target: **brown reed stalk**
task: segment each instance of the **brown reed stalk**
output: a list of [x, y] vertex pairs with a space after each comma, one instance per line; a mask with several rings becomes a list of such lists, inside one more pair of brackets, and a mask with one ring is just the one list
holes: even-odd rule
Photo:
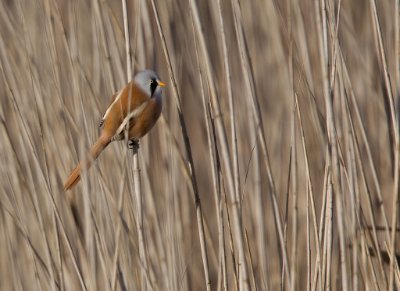
[[207, 250], [205, 242], [204, 224], [202, 216], [203, 216], [202, 212], [200, 196], [199, 195], [196, 176], [195, 171], [191, 147], [188, 135], [184, 118], [182, 111], [181, 100], [179, 92], [177, 88], [176, 80], [169, 55], [169, 54], [159, 17], [158, 11], [156, 6], [154, 0], [151, 1], [151, 2], [156, 21], [165, 57], [168, 65], [168, 69], [174, 95], [175, 101], [177, 108], [183, 137], [185, 145], [186, 154], [187, 154], [192, 186], [193, 193], [195, 197], [195, 202], [199, 235], [200, 242], [201, 248], [206, 285], [207, 290], [209, 290], [211, 283], [209, 277], [208, 263]]

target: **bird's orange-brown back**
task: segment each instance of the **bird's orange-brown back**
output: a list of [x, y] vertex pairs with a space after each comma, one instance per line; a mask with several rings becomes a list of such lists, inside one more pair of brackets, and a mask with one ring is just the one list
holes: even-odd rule
[[[137, 115], [140, 115], [140, 110], [144, 110], [147, 102], [150, 101], [150, 97], [144, 92], [132, 81], [128, 85], [119, 92], [115, 97], [115, 99], [107, 110], [104, 120], [103, 132], [111, 136], [115, 135], [127, 116], [131, 113], [135, 113], [135, 109], [137, 111]], [[133, 119], [129, 122], [134, 122], [136, 116], [133, 116]]]

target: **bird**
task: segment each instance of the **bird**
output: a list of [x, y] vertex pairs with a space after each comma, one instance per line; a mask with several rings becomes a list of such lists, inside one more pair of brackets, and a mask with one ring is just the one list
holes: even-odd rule
[[163, 103], [162, 96], [162, 91], [166, 83], [162, 82], [156, 73], [151, 70], [144, 70], [137, 73], [133, 79], [127, 85], [112, 96], [110, 104], [106, 110], [100, 123], [101, 133], [97, 140], [92, 146], [86, 155], [85, 159], [81, 160], [68, 177], [64, 185], [64, 191], [70, 190], [73, 187], [80, 181], [82, 169], [88, 170], [93, 162], [108, 145], [113, 141], [125, 140], [127, 138], [129, 141], [128, 146], [136, 152], [139, 147], [139, 139], [148, 133], [161, 115]]

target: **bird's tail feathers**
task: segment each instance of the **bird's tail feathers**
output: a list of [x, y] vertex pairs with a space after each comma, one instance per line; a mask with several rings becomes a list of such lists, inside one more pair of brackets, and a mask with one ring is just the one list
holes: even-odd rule
[[71, 173], [64, 185], [64, 191], [66, 191], [70, 189], [74, 186], [80, 181], [82, 169], [87, 170], [90, 168], [93, 162], [110, 142], [111, 142], [111, 138], [106, 138], [101, 136], [90, 149], [87, 158], [79, 163]]

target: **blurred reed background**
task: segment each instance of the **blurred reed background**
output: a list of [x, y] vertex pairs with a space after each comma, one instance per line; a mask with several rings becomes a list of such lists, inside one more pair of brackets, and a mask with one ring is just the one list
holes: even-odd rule
[[[1, 0], [0, 5], [0, 90], [1, 94], [0, 157], [0, 290], [387, 290], [400, 288], [400, 276], [395, 254], [399, 249], [397, 237], [399, 157], [398, 105], [399, 87], [399, 1], [316, 0], [312, 1], [283, 0], [127, 1]], [[168, 85], [164, 93], [163, 116], [149, 135], [142, 139], [139, 154], [140, 192], [135, 192], [133, 159], [124, 142], [112, 143], [76, 188], [66, 194], [62, 189], [66, 177], [97, 137], [99, 123], [113, 93], [127, 83], [127, 65], [135, 71], [146, 68], [154, 69]], [[126, 46], [133, 61], [128, 65]], [[131, 37], [127, 47], [125, 34]]]

